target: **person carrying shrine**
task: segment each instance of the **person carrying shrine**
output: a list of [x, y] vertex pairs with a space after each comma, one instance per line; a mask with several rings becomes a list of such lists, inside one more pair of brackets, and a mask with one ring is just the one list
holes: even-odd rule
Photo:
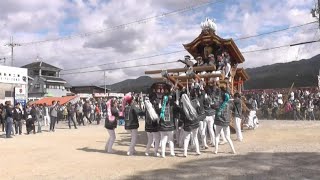
[[202, 154], [200, 152], [198, 137], [199, 121], [199, 117], [197, 111], [192, 104], [187, 94], [183, 94], [181, 98], [181, 120], [183, 121], [184, 137], [184, 154], [183, 152], [184, 157], [187, 157], [187, 152], [190, 140], [191, 137], [192, 139], [193, 143], [194, 141], [196, 152], [197, 156], [198, 155]]
[[139, 123], [138, 116], [143, 116], [144, 114], [144, 112], [143, 112], [137, 108], [137, 106], [133, 103], [135, 102], [131, 93], [128, 93], [124, 98], [123, 102], [124, 112], [125, 124], [125, 128], [131, 135], [131, 141], [127, 155], [130, 156], [136, 153], [135, 147], [136, 143], [138, 134]]
[[242, 108], [241, 95], [239, 93], [235, 93], [234, 96], [233, 108], [232, 108], [235, 120], [236, 127], [235, 125], [235, 127], [237, 138], [238, 141], [242, 141], [243, 139], [242, 133], [241, 130], [241, 124]]
[[150, 148], [154, 142], [154, 156], [159, 157], [160, 155], [158, 152], [160, 141], [159, 123], [159, 119], [160, 120], [158, 115], [154, 108], [154, 105], [152, 104], [156, 104], [154, 100], [154, 97], [150, 97], [150, 101], [149, 98], [146, 98], [145, 103], [145, 109], [146, 113], [145, 120], [145, 131], [147, 132], [147, 136], [148, 140], [145, 153], [146, 156], [149, 156], [150, 150]]
[[230, 114], [230, 104], [229, 99], [230, 101], [230, 95], [225, 86], [221, 87], [222, 93], [221, 92], [222, 97], [222, 101], [217, 110], [216, 111], [215, 121], [214, 124], [216, 125], [215, 142], [215, 149], [214, 153], [217, 154], [219, 145], [218, 143], [220, 136], [220, 135], [222, 128], [225, 134], [226, 138], [226, 139], [229, 144], [233, 154], [237, 153], [236, 152], [232, 141], [230, 137], [230, 127], [229, 127], [231, 119]]
[[108, 140], [105, 146], [105, 149], [107, 153], [113, 153], [113, 149], [112, 149], [114, 142], [116, 139], [115, 129], [117, 128], [117, 121], [119, 117], [119, 110], [117, 107], [117, 101], [113, 99], [111, 99], [107, 101], [106, 106], [106, 111], [107, 113], [105, 121], [105, 128], [107, 129], [109, 136]]
[[165, 157], [165, 153], [167, 142], [169, 142], [170, 152], [170, 156], [175, 156], [174, 147], [173, 137], [175, 129], [175, 123], [171, 106], [173, 104], [172, 100], [172, 96], [170, 96], [170, 94], [171, 86], [165, 83], [156, 83], [158, 84], [154, 84], [154, 85], [156, 89], [157, 99], [157, 103], [155, 107], [157, 113], [158, 111], [160, 120], [159, 121], [159, 129], [161, 137], [161, 155], [164, 159]]
[[204, 106], [206, 118], [205, 120], [207, 123], [209, 133], [210, 137], [210, 142], [207, 144], [211, 144], [213, 146], [215, 146], [215, 141], [214, 124], [214, 119], [215, 115], [214, 104], [215, 104], [213, 98], [212, 100], [213, 93], [212, 86], [207, 86], [206, 88], [206, 92], [204, 102]]

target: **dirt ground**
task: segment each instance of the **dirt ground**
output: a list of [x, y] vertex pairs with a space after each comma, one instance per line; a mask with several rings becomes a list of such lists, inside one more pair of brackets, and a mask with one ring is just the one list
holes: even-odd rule
[[[102, 125], [92, 125], [69, 130], [66, 124], [60, 123], [55, 133], [44, 132], [40, 134], [15, 136], [11, 139], [5, 139], [3, 134], [0, 139], [0, 179], [48, 180], [53, 179], [84, 179], [88, 180], [103, 179], [202, 179], [289, 179], [320, 179], [320, 121], [260, 121], [260, 127], [255, 130], [244, 130], [244, 142], [234, 142], [238, 155], [231, 155], [229, 145], [220, 145], [220, 154], [214, 155], [211, 148], [202, 151], [201, 156], [196, 156], [194, 152], [190, 152], [187, 158], [182, 157], [182, 150], [176, 147], [176, 157], [167, 156], [166, 158], [147, 157], [144, 155], [146, 140], [146, 135], [144, 131], [144, 123], [140, 122], [137, 147], [137, 155], [128, 157], [126, 153], [130, 139], [123, 126], [116, 128], [117, 139], [114, 145], [115, 154], [106, 154], [104, 148], [108, 134]], [[234, 133], [231, 139], [235, 139]]]

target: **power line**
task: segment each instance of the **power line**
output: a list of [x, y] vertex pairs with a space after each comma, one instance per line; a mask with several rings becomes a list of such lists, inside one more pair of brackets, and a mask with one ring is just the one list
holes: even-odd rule
[[167, 55], [174, 54], [186, 51], [187, 50], [180, 50], [178, 51], [174, 51], [166, 53], [151, 55], [149, 56], [145, 56], [133, 59], [129, 59], [125, 60], [117, 61], [112, 62], [98, 65], [93, 66], [89, 66], [81, 68], [75, 68], [63, 70], [63, 71], [67, 71], [78, 70], [90, 68], [100, 66], [115, 64], [123, 62], [129, 62], [143, 59], [152, 58], [156, 57], [161, 56]]
[[225, 0], [211, 0], [201, 3], [196, 4], [198, 5], [193, 5], [187, 6], [183, 8], [168, 12], [153, 16], [137, 20], [131, 22], [118, 25], [103, 29], [95, 31], [83, 33], [76, 34], [63, 37], [61, 37], [50, 39], [43, 40], [30, 42], [22, 43], [23, 47], [24, 46], [35, 44], [44, 43], [53, 41], [57, 41], [61, 40], [70, 39], [77, 37], [84, 37], [91, 36], [97, 34], [103, 33], [104, 32], [111, 31], [128, 27], [129, 26], [136, 24], [146, 23], [154, 19], [162, 18], [168, 16], [181, 13], [200, 8], [204, 6], [219, 3]]
[[254, 35], [243, 37], [237, 38], [233, 40], [237, 41], [247, 39], [255, 37], [259, 37], [260, 36], [271, 34], [280, 32], [285, 31], [287, 30], [296, 28], [301, 27], [312, 24], [319, 22], [317, 21], [312, 21], [314, 22], [310, 22], [308, 23], [302, 24], [295, 26], [293, 26], [277, 30], [272, 31], [259, 34], [255, 35]]
[[[178, 51], [175, 51], [167, 53], [159, 54], [148, 56], [132, 59], [124, 60], [116, 62], [107, 63], [93, 66], [89, 66], [81, 68], [77, 68], [69, 69], [64, 70], [64, 71], [68, 71], [79, 70], [86, 69], [94, 67], [102, 66], [106, 65], [115, 64], [122, 62], [127, 62], [139, 60], [144, 59], [156, 57], [166, 55], [178, 53], [186, 51], [187, 50], [182, 50]], [[309, 42], [303, 42], [295, 44], [290, 44], [273, 47], [260, 49], [246, 51], [242, 51], [243, 54], [257, 52], [270, 50], [277, 49], [281, 48], [288, 47], [295, 45], [301, 45], [307, 43], [309, 43], [318, 42], [320, 40]]]
[[[75, 68], [63, 70], [64, 71], [70, 71], [75, 70], [86, 69], [94, 67], [109, 65], [114, 64], [125, 62], [129, 62], [143, 59], [156, 57], [166, 55], [178, 53], [186, 51], [187, 50], [181, 50], [177, 51], [174, 51], [166, 53], [153, 55], [143, 57], [132, 59], [117, 61], [112, 62], [103, 64], [96, 65], [79, 68]], [[276, 30], [268, 32], [255, 35], [253, 35], [236, 39], [234, 40], [242, 40], [260, 36], [270, 34], [279, 32], [294, 28], [296, 28], [304, 26], [315, 23], [318, 21], [313, 21], [315, 22], [311, 22], [290, 27], [278, 30]], [[249, 52], [242, 52], [245, 53], [251, 53]], [[105, 53], [107, 52], [102, 52]], [[255, 52], [254, 50], [253, 52]]]
[[110, 68], [99, 70], [84, 71], [80, 72], [63, 73], [61, 75], [77, 74], [86, 73], [96, 72], [105, 71], [115, 70], [126, 69], [138, 67], [144, 67], [149, 66], [160, 65], [167, 64], [176, 63], [180, 63], [176, 61], [171, 61], [167, 62], [156, 63], [148, 64], [140, 65], [128, 66], [116, 68]]
[[[279, 32], [284, 31], [295, 28], [301, 27], [312, 24], [318, 22], [316, 21], [312, 22], [307, 22], [309, 23], [302, 24], [295, 26], [290, 27], [277, 30], [267, 32], [255, 35], [250, 35], [248, 36], [235, 39], [233, 40], [238, 41], [247, 39], [271, 34]], [[121, 61], [117, 61], [103, 64], [91, 66], [89, 66], [81, 68], [67, 69], [63, 71], [65, 71], [77, 69], [85, 69], [98, 66], [102, 66], [112, 64], [116, 64], [122, 62], [128, 62], [152, 57], [161, 56], [161, 55], [155, 54], [157, 55], [152, 55], [144, 57], [133, 59]], [[105, 51], [103, 52], [95, 52], [76, 54], [79, 55], [95, 55], [108, 53], [110, 53]], [[165, 53], [163, 55], [172, 54], [185, 51], [186, 50], [182, 50], [180, 51], [176, 51]], [[57, 55], [55, 56], [47, 57], [48, 59], [53, 58], [55, 58], [64, 56], [66, 55]], [[28, 58], [24, 58], [27, 59], [31, 59], [34, 57], [30, 57]]]
[[[87, 73], [103, 71], [109, 71], [113, 70], [126, 69], [138, 67], [152, 66], [157, 65], [168, 64], [173, 63], [177, 63], [177, 61], [170, 61], [168, 62], [156, 63], [140, 65], [128, 66], [116, 68], [111, 68], [99, 70], [95, 70], [85, 71], [78, 72], [64, 73], [60, 75], [80, 74], [83, 73]], [[320, 40], [315, 40], [317, 41], [311, 41], [298, 43], [285, 45], [279, 46], [268, 48], [253, 50], [241, 52], [243, 53], [247, 53], [263, 51], [277, 49], [285, 47], [289, 47], [294, 45], [294, 46], [298, 45], [302, 45], [307, 43], [311, 43], [320, 42]]]
[[243, 54], [245, 53], [249, 53], [263, 51], [271, 50], [276, 49], [287, 47], [289, 47], [301, 45], [308, 44], [312, 43], [319, 42], [320, 40], [312, 40], [314, 41], [303, 42], [292, 44], [283, 45], [274, 47], [267, 48], [261, 49], [251, 50], [242, 52]]

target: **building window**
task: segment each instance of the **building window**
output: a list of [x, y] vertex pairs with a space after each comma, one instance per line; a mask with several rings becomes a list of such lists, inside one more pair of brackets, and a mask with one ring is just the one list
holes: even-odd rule
[[6, 73], [4, 73], [4, 76], [6, 76]]
[[43, 88], [46, 89], [46, 84], [45, 85], [44, 83]]
[[5, 97], [13, 97], [13, 95], [12, 91], [5, 91]]
[[33, 75], [37, 76], [38, 74], [39, 76], [39, 70], [34, 70], [33, 73]]
[[19, 73], [17, 76], [18, 77], [20, 77]]
[[40, 88], [40, 84], [35, 84], [35, 88]]

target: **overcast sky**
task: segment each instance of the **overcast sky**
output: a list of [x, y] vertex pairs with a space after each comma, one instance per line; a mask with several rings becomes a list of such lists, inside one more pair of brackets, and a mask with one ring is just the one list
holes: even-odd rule
[[[21, 66], [35, 61], [37, 56], [45, 62], [52, 64], [66, 70], [76, 68], [91, 67], [80, 71], [96, 71], [91, 73], [73, 74], [65, 74], [81, 70], [61, 71], [62, 77], [74, 85], [91, 85], [103, 84], [103, 69], [117, 68], [127, 66], [173, 61], [181, 58], [188, 53], [183, 52], [123, 63], [111, 64], [107, 63], [132, 59], [175, 51], [183, 50], [182, 44], [189, 43], [198, 36], [201, 31], [200, 24], [207, 17], [215, 19], [218, 27], [217, 34], [224, 38], [236, 38], [253, 35], [311, 22], [317, 20], [311, 17], [310, 11], [314, 6], [314, 0], [224, 0], [180, 13], [173, 14], [159, 18], [154, 18], [142, 23], [137, 23], [107, 31], [99, 31], [119, 25], [181, 9], [207, 2], [203, 0], [72, 0], [0, 0], [0, 57], [10, 57], [10, 48], [3, 45], [9, 42], [10, 36], [14, 36], [14, 41], [23, 45], [14, 49], [15, 66]], [[245, 51], [271, 47], [319, 39], [320, 34], [316, 31], [317, 23], [282, 32], [243, 40], [235, 41], [241, 51]], [[319, 43], [293, 47], [287, 47], [275, 50], [243, 54], [246, 60], [242, 67], [248, 68], [277, 63], [281, 63], [304, 58], [309, 58], [319, 53]], [[165, 65], [161, 65], [119, 70], [107, 70], [107, 85], [130, 78], [136, 78], [144, 74], [145, 70], [181, 67], [180, 63]], [[22, 44], [25, 43], [57, 38], [71, 36], [73, 37], [57, 41], [51, 41], [40, 43]], [[72, 36], [89, 32], [88, 36]], [[108, 64], [103, 66], [94, 65]]]

